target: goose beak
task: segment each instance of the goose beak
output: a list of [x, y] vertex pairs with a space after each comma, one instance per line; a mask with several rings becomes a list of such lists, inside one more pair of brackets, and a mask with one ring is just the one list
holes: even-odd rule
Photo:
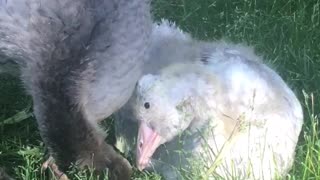
[[136, 164], [139, 170], [141, 171], [147, 167], [153, 154], [160, 145], [163, 138], [156, 132], [149, 127], [145, 122], [141, 122], [139, 128], [138, 134], [138, 138], [136, 152]]

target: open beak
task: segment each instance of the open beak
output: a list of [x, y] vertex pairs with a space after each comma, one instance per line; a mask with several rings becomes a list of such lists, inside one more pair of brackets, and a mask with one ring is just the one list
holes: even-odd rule
[[146, 168], [149, 164], [151, 158], [153, 154], [160, 145], [163, 138], [156, 132], [149, 127], [145, 122], [141, 122], [139, 126], [138, 136], [136, 156], [136, 164], [138, 168], [140, 171]]

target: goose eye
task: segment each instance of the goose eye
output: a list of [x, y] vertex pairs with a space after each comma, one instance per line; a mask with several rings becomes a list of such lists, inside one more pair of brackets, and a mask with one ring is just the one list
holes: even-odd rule
[[149, 109], [150, 108], [150, 104], [151, 103], [148, 102], [144, 103], [144, 105], [145, 109]]

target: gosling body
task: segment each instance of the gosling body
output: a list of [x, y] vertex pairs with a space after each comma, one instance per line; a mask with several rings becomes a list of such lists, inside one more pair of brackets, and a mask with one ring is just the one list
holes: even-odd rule
[[[136, 125], [129, 136], [123, 131], [119, 132], [121, 140], [131, 136], [135, 133], [137, 137], [136, 148], [126, 146], [126, 150], [136, 154], [136, 163], [139, 169], [149, 169], [160, 173], [167, 179], [182, 179], [187, 177], [217, 179], [215, 178], [231, 179], [274, 179], [285, 176], [291, 167], [294, 159], [295, 149], [303, 122], [303, 115], [301, 106], [295, 95], [278, 74], [263, 63], [260, 57], [254, 54], [252, 49], [241, 45], [219, 42], [208, 43], [200, 42], [195, 42], [193, 46], [189, 46], [188, 53], [193, 52], [194, 56], [184, 56], [195, 58], [176, 63], [173, 58], [173, 63], [156, 73], [144, 75], [139, 81], [136, 91], [130, 102], [119, 114], [118, 118]], [[165, 55], [170, 58], [170, 53]]]

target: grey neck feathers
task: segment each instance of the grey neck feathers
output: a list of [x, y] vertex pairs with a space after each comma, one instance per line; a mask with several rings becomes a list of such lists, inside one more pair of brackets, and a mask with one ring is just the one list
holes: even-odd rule
[[[144, 74], [153, 73], [158, 73], [160, 69], [164, 68], [173, 63], [190, 63], [195, 62], [199, 59], [200, 55], [200, 49], [198, 45], [197, 47], [197, 42], [188, 37], [184, 38], [175, 37], [169, 36], [161, 36], [157, 37], [152, 37], [151, 50], [149, 60], [144, 70]], [[153, 35], [154, 36], [158, 35]]]
[[149, 47], [152, 24], [150, 14], [150, 6], [149, 1], [144, 0], [130, 1], [123, 0], [117, 4], [117, 13], [111, 13], [110, 17], [104, 19], [105, 23], [97, 26], [93, 35], [97, 37], [92, 42], [91, 53], [86, 56], [91, 62], [91, 68], [84, 72], [87, 78], [82, 84], [81, 101], [82, 105], [87, 107], [85, 108], [90, 119], [100, 119], [110, 115], [127, 102], [133, 91], [135, 84], [142, 74], [142, 71], [145, 60], [148, 56]]

